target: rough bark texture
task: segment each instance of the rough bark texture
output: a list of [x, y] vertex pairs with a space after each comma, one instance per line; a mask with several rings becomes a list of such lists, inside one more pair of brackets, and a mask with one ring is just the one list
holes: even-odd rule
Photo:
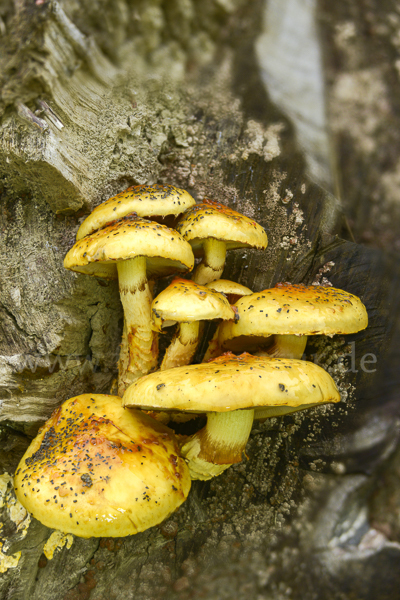
[[[233, 599], [399, 599], [400, 505], [392, 455], [398, 441], [398, 344], [400, 307], [398, 263], [377, 251], [336, 237], [346, 229], [338, 201], [310, 180], [290, 123], [268, 99], [254, 60], [253, 42], [261, 26], [262, 3], [233, 0], [50, 2], [34, 2], [0, 2], [1, 27], [5, 52], [0, 60], [2, 82], [0, 143], [1, 203], [1, 275], [0, 304], [1, 467], [4, 473], [12, 473], [32, 435], [60, 402], [80, 392], [108, 392], [116, 373], [122, 321], [117, 285], [64, 271], [62, 261], [86, 212], [130, 183], [168, 182], [190, 189], [197, 199], [213, 197], [254, 218], [268, 229], [269, 246], [265, 252], [237, 251], [229, 253], [224, 275], [258, 291], [279, 281], [310, 283], [328, 278], [333, 285], [361, 296], [370, 315], [370, 328], [354, 336], [310, 340], [306, 354], [336, 377], [343, 402], [255, 425], [247, 449], [247, 460], [209, 482], [195, 482], [187, 502], [163, 524], [138, 535], [119, 539], [74, 539], [46, 558], [42, 551], [52, 532], [17, 507], [7, 474], [0, 478], [2, 538], [1, 556], [0, 596], [6, 600]], [[349, 198], [356, 196], [360, 173], [345, 156], [342, 171], [348, 175]], [[371, 210], [365, 218], [369, 228], [377, 223]], [[332, 110], [340, 111], [336, 95], [331, 92]], [[361, 164], [371, 178], [370, 163]], [[375, 491], [382, 480], [386, 491]], [[213, 329], [206, 328], [205, 341]]]

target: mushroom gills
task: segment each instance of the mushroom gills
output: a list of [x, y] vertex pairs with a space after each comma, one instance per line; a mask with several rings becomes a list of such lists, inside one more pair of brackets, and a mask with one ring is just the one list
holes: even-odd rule
[[307, 342], [308, 335], [274, 335], [273, 343], [266, 351], [269, 356], [277, 358], [284, 358], [301, 359], [304, 353]]
[[254, 419], [263, 421], [269, 418], [281, 416], [291, 413], [303, 410], [309, 408], [315, 408], [315, 403], [310, 404], [303, 404], [296, 407], [290, 406], [273, 406], [257, 408], [255, 410]]

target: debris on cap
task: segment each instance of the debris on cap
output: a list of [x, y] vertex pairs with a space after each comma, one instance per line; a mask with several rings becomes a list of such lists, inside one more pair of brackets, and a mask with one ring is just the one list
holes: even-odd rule
[[149, 218], [153, 217], [173, 215], [179, 215], [191, 206], [195, 204], [195, 200], [188, 192], [173, 185], [165, 185], [156, 184], [152, 185], [138, 185], [129, 187], [124, 191], [109, 199], [96, 207], [92, 212], [83, 222], [78, 230], [76, 239], [79, 240], [117, 219], [124, 217], [129, 214], [135, 213], [141, 217]]
[[332, 377], [320, 367], [310, 362], [297, 360], [256, 357], [246, 353], [238, 356], [228, 353], [212, 361], [198, 365], [191, 365], [153, 373], [140, 379], [127, 389], [122, 400], [124, 406], [163, 411], [175, 410], [207, 414], [207, 426], [186, 440], [182, 447], [182, 454], [188, 461], [192, 479], [208, 479], [218, 474], [236, 462], [240, 462], [249, 436], [254, 416], [254, 409], [269, 407], [273, 408], [292, 407], [293, 411], [320, 404], [340, 401], [340, 396]]
[[180, 456], [177, 442], [172, 431], [139, 411], [123, 409], [119, 397], [96, 394], [86, 394], [66, 400], [50, 417], [31, 444], [21, 460], [15, 475], [15, 489], [18, 499], [31, 514], [46, 526], [82, 537], [117, 537], [135, 534], [159, 523], [171, 514], [187, 497], [191, 484], [187, 466]]
[[263, 227], [251, 219], [216, 201], [205, 199], [204, 201], [188, 209], [180, 219], [177, 225], [177, 229], [190, 244], [196, 257], [203, 257], [202, 261], [195, 271], [194, 278], [196, 282], [204, 285], [220, 278], [224, 268], [226, 251], [232, 249], [248, 247], [248, 248], [265, 249], [268, 243], [267, 235]]
[[164, 327], [178, 322], [178, 329], [171, 343], [167, 349], [160, 367], [161, 370], [183, 365], [190, 363], [196, 351], [199, 341], [200, 321], [219, 319], [235, 319], [235, 313], [224, 295], [194, 282], [180, 278], [176, 279], [154, 299], [152, 305], [152, 316], [154, 325], [158, 332]]

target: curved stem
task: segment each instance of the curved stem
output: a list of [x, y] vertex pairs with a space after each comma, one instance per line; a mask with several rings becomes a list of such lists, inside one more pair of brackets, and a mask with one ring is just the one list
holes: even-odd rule
[[196, 269], [193, 278], [196, 283], [203, 285], [221, 278], [225, 264], [226, 254], [226, 243], [222, 241], [210, 238], [204, 241], [203, 250], [204, 248], [204, 256], [201, 262]]
[[266, 351], [271, 357], [280, 358], [284, 358], [301, 359], [303, 355], [307, 342], [307, 335], [302, 335], [298, 336], [294, 335], [275, 335], [273, 344]]
[[232, 464], [241, 462], [242, 458], [251, 429], [254, 415], [254, 409], [224, 412], [220, 413], [208, 413], [206, 426], [190, 438], [181, 448], [182, 455], [187, 461], [192, 479], [206, 480], [220, 474]]
[[120, 295], [124, 311], [124, 324], [119, 363], [119, 373], [118, 392], [121, 396], [127, 387], [139, 378], [157, 368], [158, 338], [151, 326], [151, 307], [152, 297], [149, 288], [146, 275], [146, 260], [143, 256], [123, 261], [117, 263]]
[[190, 363], [197, 349], [199, 338], [199, 321], [193, 322], [185, 322], [180, 324], [176, 333], [170, 345], [167, 349], [159, 370], [163, 370], [179, 366], [183, 366]]

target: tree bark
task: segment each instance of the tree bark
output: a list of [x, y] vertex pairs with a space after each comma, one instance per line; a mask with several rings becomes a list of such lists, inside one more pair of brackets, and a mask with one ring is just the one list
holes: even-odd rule
[[[64, 2], [18, 0], [13, 7], [0, 1], [0, 27], [3, 37], [0, 145], [1, 201], [0, 378], [1, 400], [1, 515], [0, 596], [6, 600], [94, 600], [129, 598], [140, 600], [206, 598], [313, 599], [350, 598], [392, 600], [398, 591], [399, 519], [386, 522], [382, 508], [389, 499], [370, 495], [384, 468], [393, 470], [389, 459], [398, 441], [396, 397], [398, 388], [399, 270], [397, 262], [376, 250], [352, 243], [341, 205], [331, 193], [336, 188], [334, 175], [317, 184], [310, 176], [310, 154], [301, 147], [294, 114], [289, 117], [269, 99], [253, 43], [263, 29], [264, 2], [239, 0], [136, 0]], [[256, 219], [268, 231], [269, 245], [265, 252], [236, 250], [229, 254], [223, 276], [259, 291], [280, 281], [330, 283], [362, 297], [370, 316], [369, 329], [353, 336], [312, 339], [306, 349], [307, 358], [326, 368], [336, 380], [343, 400], [338, 406], [315, 409], [255, 425], [247, 449], [247, 459], [209, 482], [194, 482], [187, 502], [163, 524], [137, 535], [119, 539], [63, 540], [53, 556], [43, 547], [53, 532], [28, 516], [16, 505], [10, 477], [32, 436], [63, 400], [85, 392], [109, 393], [115, 377], [122, 329], [122, 312], [116, 284], [67, 272], [61, 264], [85, 215], [96, 205], [133, 183], [173, 183], [190, 191], [198, 201], [209, 196]], [[196, 359], [200, 360], [213, 329], [207, 326]], [[356, 167], [349, 166], [349, 186], [355, 196]], [[400, 520], [398, 502], [394, 511]]]

